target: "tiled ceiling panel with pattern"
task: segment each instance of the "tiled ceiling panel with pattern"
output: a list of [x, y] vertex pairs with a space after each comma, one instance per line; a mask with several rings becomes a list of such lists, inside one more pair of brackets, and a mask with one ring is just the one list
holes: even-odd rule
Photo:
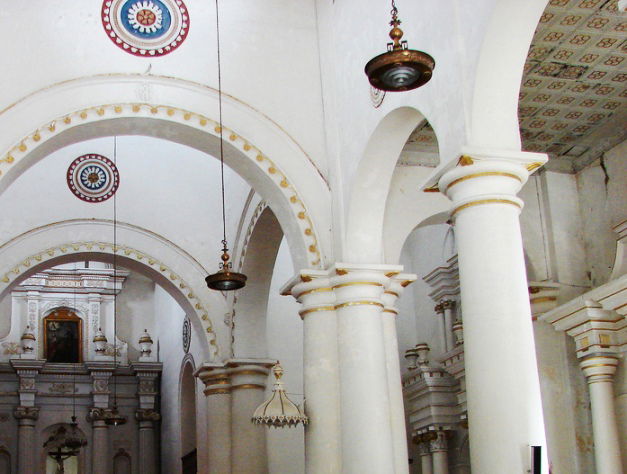
[[519, 122], [524, 151], [547, 152], [551, 159], [547, 165], [548, 169], [570, 172], [576, 172], [597, 158], [603, 153], [626, 138], [627, 105], [627, 15], [618, 11], [617, 0], [551, 0], [541, 18], [528, 54], [521, 86], [519, 106]]

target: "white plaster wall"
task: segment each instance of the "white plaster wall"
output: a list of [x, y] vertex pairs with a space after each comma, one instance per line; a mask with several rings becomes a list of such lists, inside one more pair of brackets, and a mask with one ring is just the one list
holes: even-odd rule
[[11, 327], [11, 294], [7, 293], [4, 297], [0, 299], [0, 339], [5, 337], [9, 334]]
[[128, 356], [130, 361], [138, 360], [140, 353], [138, 341], [145, 328], [152, 336], [156, 325], [160, 323], [155, 320], [155, 291], [157, 286], [152, 280], [131, 271], [124, 284], [124, 289], [119, 294], [116, 301], [117, 329], [118, 338], [128, 343]]
[[[152, 334], [156, 351], [158, 346], [158, 356], [163, 365], [163, 373], [161, 381], [161, 472], [168, 473], [180, 472], [181, 467], [180, 460], [181, 455], [180, 438], [181, 429], [194, 429], [194, 427], [181, 427], [181, 422], [179, 402], [179, 379], [182, 361], [185, 354], [182, 347], [182, 326], [185, 315], [182, 309], [161, 287], [157, 286], [154, 293], [153, 308], [157, 324]], [[201, 388], [201, 383], [197, 380], [197, 411], [196, 422], [199, 472], [206, 472], [207, 466], [206, 450], [202, 447], [208, 442], [206, 432], [206, 404], [204, 395]], [[192, 336], [190, 350], [197, 368], [205, 361], [206, 356], [200, 352], [198, 341], [203, 335], [197, 333], [192, 325]]]
[[[268, 303], [267, 332], [268, 356], [281, 362], [285, 372], [282, 379], [291, 400], [302, 406], [303, 398], [303, 383], [302, 322], [298, 314], [299, 305], [291, 296], [281, 296], [278, 290], [295, 274], [285, 239], [283, 239], [277, 257], [271, 283]], [[300, 425], [295, 428], [273, 429], [267, 428], [267, 437], [269, 472], [273, 474], [302, 474], [304, 470], [304, 428]], [[270, 394], [274, 378], [272, 374], [268, 379], [268, 385], [266, 395]]]
[[607, 171], [607, 182], [600, 160], [597, 160], [577, 174], [577, 186], [582, 214], [581, 222], [585, 248], [588, 260], [588, 269], [591, 275], [592, 286], [595, 287], [607, 282], [612, 271], [616, 249], [616, 235], [611, 228], [627, 218], [627, 167], [624, 162], [627, 154], [627, 140], [604, 154], [603, 163]]
[[[439, 332], [438, 322], [434, 308], [436, 304], [428, 295], [433, 290], [422, 278], [438, 266], [446, 265], [446, 261], [453, 255], [452, 248], [454, 236], [449, 233], [450, 226], [442, 224], [420, 227], [414, 230], [410, 235], [405, 243], [401, 257], [400, 262], [404, 267], [405, 272], [417, 274], [418, 279], [407, 288], [399, 302], [399, 319], [397, 325], [399, 332], [399, 348], [401, 361], [404, 361], [404, 351], [418, 343], [425, 342], [429, 344], [431, 350], [429, 354], [432, 361], [444, 353], [443, 342]], [[415, 330], [411, 332], [411, 318], [415, 319]], [[401, 367], [405, 367], [405, 363], [401, 362]], [[403, 333], [406, 328], [409, 334]]]
[[[219, 161], [197, 150], [160, 139], [128, 136], [118, 137], [117, 164], [120, 174], [120, 186], [116, 195], [118, 221], [132, 223], [156, 233], [183, 248], [208, 269], [217, 269], [222, 238], [219, 175]], [[0, 242], [4, 242], [30, 229], [67, 219], [80, 218], [113, 219], [113, 199], [97, 204], [84, 202], [73, 196], [66, 183], [67, 168], [74, 159], [86, 153], [99, 153], [113, 160], [113, 138], [107, 137], [74, 144], [57, 151], [25, 172], [0, 197], [0, 206], [3, 218], [0, 222]], [[227, 195], [227, 238], [234, 239], [240, 215], [250, 188], [245, 181], [226, 167], [225, 176]], [[102, 237], [112, 241], [113, 234]]]
[[[12, 44], [11, 55], [6, 56], [6, 67], [13, 72], [0, 81], [0, 109], [29, 94], [55, 83], [97, 75], [126, 74], [146, 74], [178, 78], [217, 88], [215, 7], [213, 3], [197, 0], [186, 0], [190, 21], [189, 35], [176, 51], [161, 57], [137, 57], [123, 51], [111, 42], [105, 32], [100, 19], [101, 1], [93, 0], [71, 5], [61, 0], [46, 1], [38, 0], [25, 4], [4, 3], [0, 12], [0, 37], [5, 44]], [[226, 93], [235, 96], [274, 120], [300, 143], [323, 168], [321, 106], [314, 1], [300, 0], [296, 2], [236, 0], [220, 3], [221, 43], [223, 88]], [[148, 91], [137, 90], [140, 97]], [[24, 25], [28, 25], [29, 34], [25, 34]]]

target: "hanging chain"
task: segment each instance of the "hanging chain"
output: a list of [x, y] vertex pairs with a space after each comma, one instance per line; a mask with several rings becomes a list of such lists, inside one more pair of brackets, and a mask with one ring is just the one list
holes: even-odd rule
[[[114, 368], [113, 376], [114, 394], [113, 404], [115, 409], [117, 406], [117, 381], [115, 373], [117, 366], [117, 193], [113, 193], [113, 198], [113, 288], [114, 292], [113, 305], [113, 326], [114, 332], [113, 336]], [[113, 161], [115, 166], [117, 166], [117, 136], [114, 136], [114, 146]]]
[[222, 214], [223, 230], [223, 238], [222, 243], [225, 252], [227, 249], [225, 208], [225, 196], [224, 173], [224, 152], [223, 133], [222, 110], [222, 97], [221, 74], [221, 62], [220, 39], [219, 16], [219, 11], [218, 0], [215, 1], [216, 11], [216, 26], [217, 48], [218, 89], [219, 109], [220, 151], [220, 161], [221, 183]]
[[392, 0], [391, 2], [392, 8], [390, 14], [391, 12], [392, 18], [393, 18], [391, 23], [389, 24], [392, 24], [397, 21], [398, 10], [395, 3], [395, 0]]

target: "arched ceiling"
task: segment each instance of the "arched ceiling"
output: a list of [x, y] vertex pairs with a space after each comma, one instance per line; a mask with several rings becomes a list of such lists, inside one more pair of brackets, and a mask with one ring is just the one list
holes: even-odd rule
[[546, 169], [567, 172], [577, 172], [607, 151], [627, 138], [627, 95], [625, 66], [627, 62], [627, 14], [618, 10], [618, 0], [551, 0], [539, 22], [526, 61], [520, 94], [519, 121], [524, 151], [545, 152], [550, 156]]

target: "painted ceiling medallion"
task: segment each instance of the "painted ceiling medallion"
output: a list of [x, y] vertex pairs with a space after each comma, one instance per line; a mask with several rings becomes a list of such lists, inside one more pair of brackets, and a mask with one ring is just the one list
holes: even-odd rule
[[102, 8], [102, 21], [106, 32], [111, 40], [119, 47], [133, 55], [140, 56], [160, 56], [170, 53], [180, 45], [186, 38], [189, 28], [189, 19], [187, 9], [182, 0], [104, 0]]
[[185, 353], [189, 352], [191, 341], [191, 324], [190, 320], [187, 316], [183, 322], [182, 335], [183, 349]]
[[106, 157], [96, 154], [87, 154], [79, 157], [74, 160], [69, 167], [67, 173], [67, 181], [69, 189], [80, 199], [87, 202], [97, 203], [105, 201], [114, 195], [119, 186], [119, 173], [114, 163]]

